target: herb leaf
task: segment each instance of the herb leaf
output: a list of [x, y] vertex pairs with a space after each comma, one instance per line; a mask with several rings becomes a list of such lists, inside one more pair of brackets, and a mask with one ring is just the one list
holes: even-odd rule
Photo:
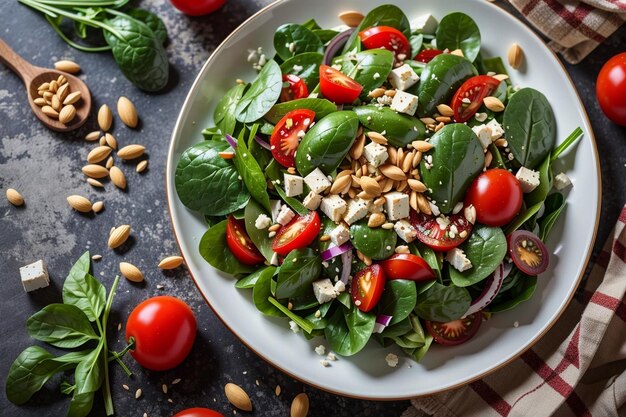
[[417, 301], [415, 309], [415, 313], [421, 318], [433, 321], [446, 322], [458, 319], [466, 313], [471, 303], [472, 299], [467, 289], [453, 285], [445, 286], [439, 283], [436, 283], [427, 290], [417, 295]]
[[375, 323], [375, 314], [363, 312], [353, 305], [350, 309], [338, 308], [330, 318], [324, 332], [325, 336], [329, 343], [332, 350], [343, 356], [351, 356], [362, 350], [367, 343], [372, 334]]
[[286, 60], [296, 55], [306, 52], [323, 52], [323, 46], [321, 41], [317, 35], [307, 28], [298, 24], [284, 24], [277, 28], [274, 35], [274, 48], [281, 59]]
[[[235, 157], [233, 161], [247, 189], [253, 198], [267, 211], [271, 211], [269, 200], [269, 196], [267, 192], [267, 185], [263, 171], [254, 157], [248, 149], [246, 145], [246, 141], [244, 137], [246, 130], [244, 129], [241, 134], [235, 152]], [[258, 124], [255, 124], [250, 133], [252, 139], [256, 134]]]
[[274, 60], [270, 60], [265, 65], [247, 91], [243, 96], [236, 107], [235, 114], [238, 121], [245, 123], [250, 123], [264, 116], [279, 98], [282, 88], [282, 75], [280, 67]]
[[322, 268], [321, 259], [311, 248], [297, 249], [289, 253], [285, 259], [279, 271], [276, 290], [276, 297], [280, 299], [300, 296], [312, 291], [311, 283], [320, 276]]
[[34, 338], [49, 343], [54, 346], [62, 348], [72, 348], [80, 346], [90, 340], [100, 339], [95, 333], [87, 317], [83, 311], [74, 305], [64, 304], [50, 304], [30, 317], [27, 322], [27, 327], [29, 334]]
[[458, 49], [462, 50], [463, 54], [468, 60], [473, 62], [480, 52], [481, 38], [480, 30], [474, 20], [469, 16], [460, 12], [455, 12], [447, 15], [442, 19], [436, 30], [436, 38], [437, 48], [442, 50], [447, 49], [451, 51]]
[[65, 281], [63, 288], [63, 302], [77, 307], [83, 311], [89, 320], [93, 322], [97, 320], [104, 308], [106, 297], [106, 291], [103, 285], [89, 273], [90, 257], [89, 252], [85, 252], [73, 266], [70, 271], [68, 276]]
[[199, 246], [199, 251], [201, 255], [210, 265], [219, 270], [236, 276], [245, 275], [254, 272], [255, 268], [251, 266], [243, 264], [237, 260], [229, 249], [226, 243], [226, 226], [227, 220], [223, 220], [207, 230], [201, 239]]

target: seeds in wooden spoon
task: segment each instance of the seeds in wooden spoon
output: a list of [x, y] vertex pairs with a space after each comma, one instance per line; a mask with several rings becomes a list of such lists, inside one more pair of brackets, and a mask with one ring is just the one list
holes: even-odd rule
[[79, 91], [75, 91], [77, 92], [73, 92], [69, 93], [63, 101], [63, 104], [66, 105], [73, 104], [77, 102], [81, 99], [81, 92]]
[[80, 65], [70, 60], [61, 60], [54, 63], [54, 66], [57, 70], [62, 71], [69, 73], [74, 74], [80, 71]]
[[55, 109], [48, 105], [42, 107], [42, 112], [48, 116], [49, 117], [57, 119], [59, 116], [59, 114]]
[[113, 115], [108, 105], [104, 104], [100, 108], [98, 112], [97, 119], [99, 127], [102, 131], [108, 131], [111, 127]]
[[57, 111], [57, 112], [61, 111], [62, 105], [62, 104], [57, 95], [54, 95], [51, 100], [51, 107]]
[[72, 195], [66, 198], [70, 206], [77, 211], [84, 213], [90, 212], [92, 209], [92, 203], [86, 198], [82, 196], [78, 195]]
[[70, 123], [75, 117], [76, 115], [76, 110], [74, 106], [70, 104], [62, 107], [61, 111], [60, 111], [58, 116], [61, 123], [66, 124]]
[[[70, 84], [64, 84], [57, 89], [56, 95], [61, 102], [64, 102], [70, 92], [69, 85]], [[67, 103], [70, 104], [72, 103]]]
[[16, 206], [20, 206], [24, 204], [24, 199], [20, 193], [16, 190], [12, 188], [8, 188], [6, 191], [6, 195], [7, 199], [12, 205]]
[[39, 97], [34, 100], [34, 102], [35, 104], [41, 107], [47, 104], [46, 101], [41, 97]]
[[124, 277], [130, 281], [135, 282], [140, 282], [144, 280], [144, 277], [141, 271], [137, 267], [130, 263], [126, 262], [120, 262], [119, 267], [121, 272]]
[[117, 105], [117, 111], [120, 118], [125, 125], [132, 128], [136, 127], [138, 123], [138, 117], [136, 109], [132, 101], [122, 95], [118, 100]]

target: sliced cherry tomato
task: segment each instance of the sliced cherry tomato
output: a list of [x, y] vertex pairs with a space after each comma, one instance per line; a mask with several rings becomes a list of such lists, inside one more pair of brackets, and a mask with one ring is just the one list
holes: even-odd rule
[[204, 408], [188, 408], [190, 409], [183, 410], [173, 416], [174, 417], [224, 417], [224, 415], [216, 411], [210, 409]]
[[358, 82], [339, 71], [327, 65], [320, 65], [319, 69], [320, 79], [320, 89], [324, 97], [333, 102], [341, 104], [351, 103], [357, 99], [363, 88]]
[[431, 280], [436, 278], [435, 274], [426, 261], [419, 256], [412, 254], [395, 254], [380, 263], [380, 264], [388, 280], [400, 279], [404, 279], [416, 281], [424, 281]]
[[293, 250], [305, 247], [312, 243], [320, 233], [321, 223], [319, 215], [316, 211], [311, 211], [305, 216], [296, 216], [286, 225], [281, 227], [277, 232], [273, 240], [272, 245], [272, 250], [280, 255], [285, 256]]
[[415, 228], [417, 233], [417, 239], [431, 248], [436, 251], [447, 251], [456, 247], [466, 240], [472, 231], [473, 225], [464, 217], [463, 210], [456, 214], [451, 214], [447, 217], [450, 223], [446, 226], [445, 230], [441, 228], [440, 222], [438, 222], [436, 216], [419, 213], [411, 210], [410, 221]]
[[461, 344], [472, 338], [477, 332], [480, 327], [482, 320], [482, 313], [471, 314], [464, 318], [451, 321], [446, 323], [431, 321], [425, 321], [425, 326], [430, 334], [432, 335], [435, 342], [445, 346], [452, 346]]
[[273, 156], [282, 166], [289, 167], [295, 166], [295, 153], [299, 145], [301, 138], [310, 125], [314, 120], [315, 112], [308, 109], [298, 109], [288, 112], [275, 126], [273, 132], [270, 138], [271, 151]]
[[234, 216], [230, 215], [227, 222], [226, 233], [226, 241], [229, 248], [235, 257], [241, 262], [248, 265], [255, 265], [263, 262], [264, 258], [249, 237], [246, 231], [244, 222], [241, 220], [237, 220]]
[[520, 271], [527, 275], [536, 276], [543, 272], [547, 269], [549, 262], [549, 254], [545, 246], [538, 236], [526, 230], [517, 230], [509, 235], [507, 238], [509, 253], [513, 261]]
[[454, 111], [454, 117], [456, 122], [461, 123], [465, 122], [473, 116], [483, 104], [483, 99], [489, 96], [498, 88], [500, 81], [493, 77], [485, 75], [479, 75], [470, 78], [464, 82], [456, 92], [452, 99], [451, 106]]
[[474, 206], [476, 210], [476, 217], [479, 222], [489, 226], [501, 226], [510, 222], [519, 212], [521, 208], [523, 200], [523, 192], [517, 178], [510, 171], [503, 169], [497, 168], [495, 169], [490, 169], [480, 174], [471, 184], [466, 194], [465, 200], [465, 204]]
[[415, 62], [416, 61], [426, 63], [430, 62], [434, 57], [438, 55], [443, 53], [443, 51], [436, 49], [425, 49], [421, 51], [414, 57]]
[[359, 36], [366, 49], [377, 49], [381, 48], [386, 49], [392, 52], [396, 55], [403, 54], [406, 58], [410, 53], [411, 49], [409, 41], [403, 33], [394, 27], [386, 26], [374, 26], [376, 27], [371, 27], [359, 33]]
[[608, 118], [619, 125], [626, 126], [626, 52], [622, 52], [609, 59], [603, 66], [598, 75], [596, 85], [596, 96], [602, 110]]
[[133, 357], [139, 364], [148, 369], [158, 371], [172, 369], [181, 363], [187, 356], [191, 350], [195, 340], [197, 327], [194, 315], [190, 307], [180, 299], [169, 296], [157, 296], [144, 301], [134, 308], [127, 320], [125, 337], [128, 344], [130, 339], [134, 339], [134, 347], [130, 352]]
[[192, 16], [196, 16], [205, 15], [210, 13], [216, 10], [222, 6], [225, 2], [225, 0], [169, 0], [177, 9], [186, 14]]
[[303, 98], [307, 97], [309, 94], [307, 86], [305, 82], [301, 78], [296, 75], [292, 74], [287, 74], [282, 76], [283, 84], [288, 83], [288, 86], [284, 86], [281, 92], [280, 97], [280, 102], [284, 102]]
[[381, 266], [376, 263], [363, 269], [356, 274], [352, 280], [351, 285], [351, 293], [354, 304], [363, 312], [367, 312], [373, 309], [380, 299], [384, 289], [386, 280], [385, 275]]

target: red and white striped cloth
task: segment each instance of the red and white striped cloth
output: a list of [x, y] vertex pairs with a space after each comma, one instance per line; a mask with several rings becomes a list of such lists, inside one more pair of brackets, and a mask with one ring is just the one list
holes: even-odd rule
[[509, 0], [531, 23], [551, 40], [548, 44], [555, 52], [560, 52], [567, 61], [574, 64], [579, 62], [616, 30], [618, 29], [626, 18], [626, 0], [621, 0]]
[[510, 364], [483, 379], [454, 390], [433, 396], [412, 400], [412, 406], [401, 417], [538, 417], [549, 416], [568, 417], [572, 416], [603, 417], [626, 416], [626, 205], [620, 215], [613, 234], [597, 258], [588, 278], [581, 285], [574, 299], [552, 329], [534, 346]]

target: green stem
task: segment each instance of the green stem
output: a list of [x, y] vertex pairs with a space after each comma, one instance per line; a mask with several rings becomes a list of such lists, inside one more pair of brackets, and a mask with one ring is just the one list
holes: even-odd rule
[[114, 414], [114, 410], [109, 378], [108, 353], [108, 344], [106, 338], [106, 328], [110, 311], [117, 286], [119, 282], [119, 276], [116, 276], [109, 293], [106, 303], [102, 319], [102, 332], [101, 334], [104, 341], [103, 346], [103, 357], [105, 358], [104, 373], [103, 393], [105, 409], [107, 416], [110, 416]]
[[563, 152], [571, 145], [581, 136], [583, 135], [583, 130], [579, 127], [577, 127], [565, 140], [564, 142], [560, 144], [557, 148], [555, 148], [551, 155], [550, 160], [551, 163], [555, 161], [561, 154]]
[[41, 4], [58, 6], [61, 7], [113, 7], [118, 8], [123, 6], [127, 4], [130, 0], [34, 0]]
[[63, 40], [71, 46], [75, 48], [84, 52], [99, 52], [108, 51], [112, 49], [110, 45], [99, 47], [90, 47], [84, 46], [74, 42], [66, 36], [50, 16], [46, 15], [47, 20], [52, 27]]
[[135, 345], [134, 338], [130, 337], [130, 343], [119, 353], [114, 351], [110, 352], [111, 354], [108, 360], [110, 362], [115, 359], [129, 377], [132, 376], [132, 372], [125, 364], [121, 359], [128, 351], [133, 349]]

